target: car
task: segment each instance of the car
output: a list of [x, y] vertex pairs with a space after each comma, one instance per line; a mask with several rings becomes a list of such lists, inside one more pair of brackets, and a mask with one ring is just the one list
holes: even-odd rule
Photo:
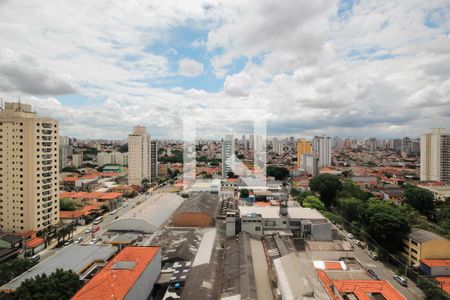
[[110, 214], [111, 215], [115, 215], [117, 213], [117, 209], [115, 209], [111, 211]]
[[34, 263], [38, 263], [40, 260], [40, 255], [38, 254], [35, 255], [29, 258], [30, 261]]
[[64, 246], [67, 246], [71, 244], [72, 242], [73, 244], [73, 239], [70, 239], [64, 242]]
[[369, 257], [373, 258], [372, 259], [376, 261], [377, 259], [378, 261], [378, 257], [376, 253], [372, 251], [369, 251], [368, 253]]
[[83, 238], [81, 237], [79, 237], [75, 239], [74, 242], [74, 243], [78, 244], [82, 242], [83, 240]]
[[87, 228], [84, 232], [86, 234], [87, 234], [91, 233], [92, 229], [92, 227]]
[[55, 247], [58, 248], [62, 247], [64, 245], [65, 241], [64, 240], [60, 240], [56, 245]]
[[395, 274], [393, 277], [396, 281], [400, 283], [402, 286], [407, 287], [407, 279], [404, 277], [400, 275]]
[[349, 239], [353, 239], [353, 235], [350, 233], [348, 233], [347, 236]]
[[127, 201], [126, 203], [125, 201], [122, 206], [123, 207], [127, 207], [128, 205]]
[[353, 240], [356, 245], [362, 248], [363, 247], [363, 243], [357, 239], [355, 239]]
[[91, 245], [96, 244], [98, 242], [98, 238], [92, 238], [90, 242]]
[[372, 279], [376, 280], [380, 280], [380, 279], [376, 273], [371, 269], [368, 269], [367, 272]]

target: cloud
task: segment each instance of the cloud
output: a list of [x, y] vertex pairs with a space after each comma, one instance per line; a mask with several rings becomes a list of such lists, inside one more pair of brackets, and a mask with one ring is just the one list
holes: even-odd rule
[[184, 58], [178, 61], [179, 70], [179, 73], [183, 76], [191, 77], [195, 77], [200, 75], [204, 72], [204, 68], [203, 64], [195, 60], [188, 58]]
[[76, 89], [69, 76], [65, 75], [57, 74], [46, 68], [39, 65], [38, 61], [35, 57], [25, 53], [17, 54], [10, 50], [0, 50], [0, 90], [8, 92], [22, 92], [27, 94], [42, 95], [61, 95], [75, 93]]
[[[323, 134], [345, 136], [419, 135], [431, 127], [447, 127], [450, 122], [449, 97], [450, 44], [448, 34], [450, 28], [448, 0], [379, 1], [369, 0], [347, 2], [334, 0], [241, 1], [237, 0], [218, 2], [214, 0], [165, 1], [152, 3], [142, 0], [129, 2], [80, 0], [38, 4], [33, 1], [0, 1], [0, 43], [3, 47], [0, 53], [0, 97], [13, 100], [18, 96], [35, 106], [38, 112], [59, 119], [64, 134], [80, 137], [125, 138], [135, 124], [147, 125], [153, 136], [180, 138], [183, 109], [195, 108], [205, 123], [213, 124], [217, 117], [210, 110], [218, 107], [267, 108], [268, 130], [277, 134], [302, 135]], [[73, 93], [83, 102], [78, 103], [56, 95]], [[207, 134], [221, 136], [221, 128], [207, 128]], [[236, 116], [235, 124], [246, 121], [245, 116]], [[207, 92], [212, 85], [218, 85], [215, 92]], [[72, 18], [66, 18], [74, 11], [78, 13]]]

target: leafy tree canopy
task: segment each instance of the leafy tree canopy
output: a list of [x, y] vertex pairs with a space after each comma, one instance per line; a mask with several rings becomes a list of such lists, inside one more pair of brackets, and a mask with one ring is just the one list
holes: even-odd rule
[[31, 279], [26, 279], [19, 287], [16, 292], [16, 298], [28, 300], [38, 299], [40, 300], [44, 299], [51, 300], [69, 299], [80, 289], [82, 285], [78, 275], [71, 270], [67, 271], [58, 268], [56, 271], [47, 276], [46, 274], [38, 275]]
[[330, 174], [321, 174], [316, 177], [310, 180], [310, 184], [309, 184], [311, 191], [319, 193], [321, 201], [325, 204], [326, 207], [329, 207], [334, 204], [336, 196], [338, 191], [342, 189], [342, 184], [340, 180], [337, 176]]
[[425, 212], [434, 209], [434, 194], [430, 191], [419, 187], [411, 186], [406, 186], [405, 189], [404, 194], [406, 202], [414, 208], [421, 212]]
[[367, 233], [383, 247], [393, 254], [402, 247], [402, 241], [410, 233], [410, 227], [407, 220], [398, 207], [394, 204], [386, 201], [374, 200], [369, 200], [366, 208], [363, 212], [362, 219], [364, 221]]
[[275, 178], [277, 180], [285, 180], [289, 175], [289, 170], [286, 168], [284, 167], [270, 166], [268, 167], [267, 168], [267, 176], [271, 176]]
[[315, 196], [308, 196], [304, 199], [303, 203], [303, 207], [305, 207], [319, 210], [320, 211], [326, 210], [325, 209], [324, 203], [317, 197]]

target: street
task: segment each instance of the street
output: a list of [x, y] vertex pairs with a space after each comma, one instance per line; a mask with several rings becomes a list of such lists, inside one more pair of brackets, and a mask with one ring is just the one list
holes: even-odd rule
[[379, 261], [373, 260], [368, 254], [367, 249], [363, 249], [357, 246], [352, 240], [347, 238], [347, 232], [334, 227], [341, 232], [354, 247], [353, 255], [363, 266], [366, 269], [372, 269], [378, 276], [382, 280], [386, 280], [408, 299], [423, 299], [422, 293], [418, 287], [408, 278], [408, 288], [401, 285], [393, 278], [394, 272], [386, 265]]

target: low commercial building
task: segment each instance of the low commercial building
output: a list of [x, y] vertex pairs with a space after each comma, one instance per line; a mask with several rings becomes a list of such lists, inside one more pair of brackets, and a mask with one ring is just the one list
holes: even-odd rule
[[432, 232], [417, 228], [413, 228], [411, 232], [405, 240], [403, 241], [404, 247], [401, 254], [402, 254], [406, 262], [410, 266], [415, 267], [419, 267], [420, 263], [420, 260], [427, 259], [446, 259], [450, 258], [450, 241]]
[[26, 272], [17, 277], [11, 281], [0, 287], [0, 291], [7, 292], [13, 292], [27, 279], [34, 278], [35, 276], [44, 274], [49, 275], [57, 269], [71, 270], [80, 275], [81, 280], [83, 280], [103, 266], [113, 256], [116, 251], [115, 247], [99, 245], [84, 245], [72, 244], [63, 248], [48, 258], [39, 263]]
[[75, 295], [72, 299], [76, 300], [79, 299], [148, 299], [161, 270], [161, 252], [159, 247], [126, 247], [117, 255], [80, 290]]
[[421, 259], [419, 269], [423, 272], [429, 276], [435, 277], [438, 276], [449, 276], [450, 278], [450, 259]]
[[261, 236], [268, 232], [283, 231], [289, 231], [293, 235], [297, 237], [301, 237], [314, 240], [319, 240], [330, 241], [332, 238], [331, 224], [321, 213], [314, 209], [301, 207], [288, 207], [282, 204], [279, 206], [267, 206], [263, 207], [257, 206], [239, 206], [239, 216], [234, 212], [227, 212], [226, 227], [227, 235], [231, 236], [241, 231], [247, 232], [257, 236]]

